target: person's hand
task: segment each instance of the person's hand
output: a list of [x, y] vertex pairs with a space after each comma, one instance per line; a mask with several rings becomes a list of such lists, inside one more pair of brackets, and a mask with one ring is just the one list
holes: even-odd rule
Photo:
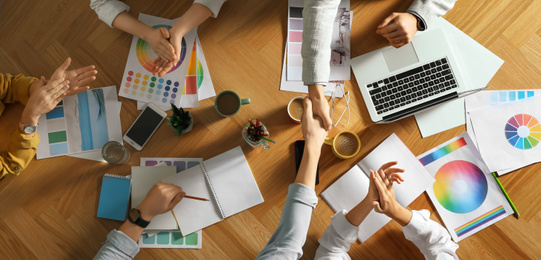
[[69, 81], [59, 79], [46, 82], [45, 78], [42, 75], [41, 79], [33, 82], [34, 91], [30, 96], [22, 115], [21, 122], [24, 124], [29, 124], [36, 125], [40, 116], [50, 111], [61, 101], [69, 87]]
[[412, 215], [411, 211], [407, 210], [397, 202], [394, 191], [392, 178], [387, 178], [383, 170], [379, 170], [378, 172], [371, 171], [371, 181], [374, 182], [378, 192], [379, 197], [379, 201], [372, 202], [375, 212], [382, 213], [393, 219], [403, 226], [407, 225], [411, 219]]
[[313, 108], [312, 104], [313, 104], [310, 97], [305, 97], [303, 102], [304, 108], [303, 115], [301, 119], [302, 125], [302, 132], [307, 146], [312, 146], [316, 148], [321, 148], [328, 132], [324, 129], [322, 119], [314, 115]]
[[157, 183], [151, 189], [143, 200], [136, 208], [140, 210], [141, 216], [144, 220], [149, 221], [157, 215], [167, 212], [174, 208], [182, 199], [186, 195], [182, 188], [173, 184]]
[[386, 38], [393, 47], [398, 48], [408, 43], [412, 40], [415, 35], [417, 31], [417, 20], [415, 16], [409, 13], [398, 13], [394, 12], [386, 18], [384, 20], [378, 27], [376, 33]]
[[163, 27], [154, 28], [145, 36], [144, 40], [148, 42], [153, 51], [162, 59], [166, 61], [173, 61], [175, 58], [175, 50], [169, 41], [170, 35], [169, 31]]
[[97, 69], [96, 71], [94, 65], [87, 66], [82, 68], [66, 71], [71, 63], [71, 58], [68, 57], [65, 61], [53, 74], [49, 80], [51, 81], [58, 80], [69, 80], [70, 83], [69, 88], [66, 92], [66, 96], [76, 95], [81, 92], [88, 90], [89, 88], [88, 84], [96, 79]]
[[174, 61], [167, 61], [159, 57], [154, 62], [154, 70], [153, 75], [158, 75], [161, 77], [170, 71], [171, 69], [174, 65]]
[[[379, 172], [383, 172], [384, 176], [385, 179], [392, 183], [392, 182], [396, 182], [399, 184], [404, 181], [400, 174], [398, 174], [404, 172], [404, 170], [399, 168], [393, 168], [392, 166], [396, 165], [397, 164], [396, 160], [395, 162], [390, 162], [386, 163], [380, 167], [377, 171], [379, 174]], [[378, 201], [379, 199], [379, 194], [376, 186], [374, 180], [371, 179], [369, 186], [368, 192], [365, 198], [371, 201]], [[371, 170], [370, 171], [371, 175], [375, 172]]]
[[330, 107], [326, 98], [324, 94], [324, 87], [321, 85], [311, 85], [308, 87], [309, 91], [309, 96], [311, 99], [313, 106], [313, 111], [314, 115], [320, 117], [323, 123], [324, 127], [326, 131], [330, 131], [332, 127], [332, 121], [330, 117]]

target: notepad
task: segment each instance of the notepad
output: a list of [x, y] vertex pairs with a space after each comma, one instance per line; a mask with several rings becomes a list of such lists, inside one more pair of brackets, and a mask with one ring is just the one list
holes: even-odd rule
[[126, 219], [127, 209], [129, 199], [131, 182], [130, 176], [122, 176], [109, 174], [105, 174], [102, 179], [102, 183], [99, 202], [97, 214], [97, 217], [116, 220], [123, 221]]
[[[132, 193], [132, 208], [134, 208], [140, 204], [154, 185], [154, 184], [159, 183], [162, 178], [176, 174], [176, 166], [154, 166], [150, 167], [138, 166], [132, 166], [132, 180], [133, 184]], [[171, 212], [169, 211], [162, 214], [155, 216], [145, 230], [174, 230], [178, 228], [175, 220]]]
[[[393, 133], [361, 161], [320, 194], [336, 213], [344, 209], [349, 211], [366, 197], [370, 181], [370, 170], [377, 170], [384, 164], [391, 161], [396, 161], [399, 163], [393, 167], [404, 169], [406, 171], [400, 175], [405, 179], [401, 184], [394, 184], [394, 189], [397, 201], [401, 205], [406, 207], [428, 188], [430, 187], [435, 180], [427, 171], [398, 137]], [[388, 223], [391, 219], [385, 215], [375, 212], [373, 209], [359, 226], [358, 239], [362, 242], [364, 242], [380, 229]]]
[[201, 229], [216, 223], [224, 219], [261, 203], [264, 201], [247, 161], [240, 147], [239, 146], [205, 161], [199, 165], [186, 170], [178, 174], [163, 179], [162, 182], [175, 184], [181, 186], [186, 193], [192, 196], [200, 197], [209, 199], [209, 201], [204, 201], [189, 199], [183, 199], [174, 207], [173, 212], [183, 235], [187, 235]]

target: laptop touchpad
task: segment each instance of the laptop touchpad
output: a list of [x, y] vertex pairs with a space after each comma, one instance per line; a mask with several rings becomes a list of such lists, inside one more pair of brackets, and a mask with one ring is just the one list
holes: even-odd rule
[[416, 53], [414, 48], [411, 42], [397, 49], [393, 47], [389, 48], [386, 48], [382, 51], [384, 59], [390, 72], [410, 65], [418, 62], [419, 60]]

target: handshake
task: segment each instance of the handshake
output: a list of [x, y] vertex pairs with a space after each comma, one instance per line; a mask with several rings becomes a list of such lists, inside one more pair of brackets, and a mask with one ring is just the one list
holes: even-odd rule
[[182, 38], [186, 32], [181, 32], [174, 26], [169, 30], [163, 27], [153, 29], [150, 33], [143, 38], [143, 40], [147, 41], [154, 52], [158, 55], [157, 59], [153, 61], [154, 65], [154, 70], [152, 74], [162, 76], [168, 72], [178, 62], [180, 58], [180, 54], [182, 46]]

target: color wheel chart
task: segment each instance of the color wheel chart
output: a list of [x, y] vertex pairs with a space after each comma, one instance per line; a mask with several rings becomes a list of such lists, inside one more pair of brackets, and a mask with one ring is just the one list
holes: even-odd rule
[[[170, 107], [171, 103], [179, 105], [185, 76], [188, 68], [188, 56], [187, 52], [192, 49], [196, 33], [195, 29], [185, 35], [182, 40], [182, 48], [180, 51], [180, 60], [171, 70], [161, 77], [152, 74], [154, 67], [153, 63], [158, 57], [147, 42], [139, 38], [134, 36], [132, 42], [121, 85], [120, 86], [119, 95], [128, 98], [147, 103], [151, 102], [160, 107]], [[169, 29], [174, 24], [173, 20], [142, 14], [140, 14], [138, 20], [155, 28], [165, 28]]]
[[465, 133], [417, 157], [419, 161], [436, 180], [433, 185], [432, 189], [427, 189], [427, 193], [453, 239], [457, 242], [513, 213], [505, 198], [479, 154], [467, 133]]
[[536, 118], [528, 114], [517, 114], [508, 120], [505, 126], [505, 136], [508, 142], [514, 147], [521, 150], [527, 150], [532, 148], [538, 145], [541, 139], [541, 126]]

